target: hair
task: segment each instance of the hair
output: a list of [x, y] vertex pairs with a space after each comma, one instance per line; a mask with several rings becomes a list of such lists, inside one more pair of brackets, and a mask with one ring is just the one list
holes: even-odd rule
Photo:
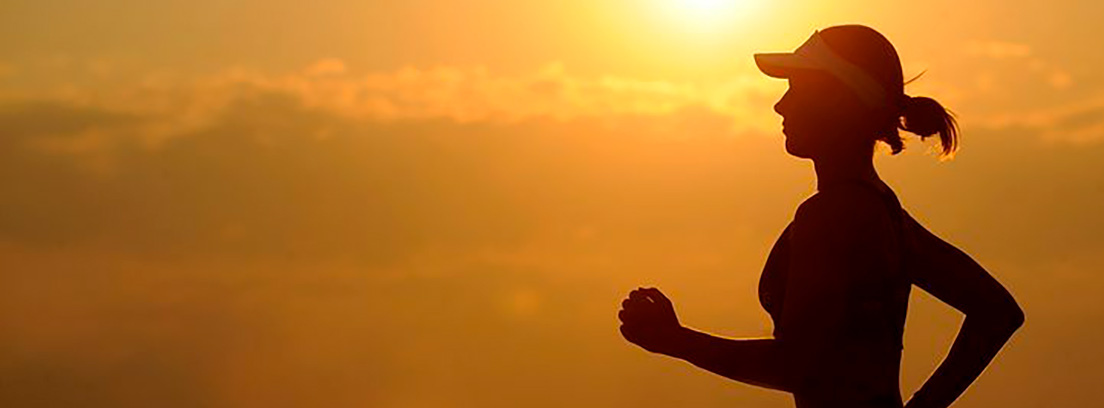
[[895, 129], [880, 136], [879, 140], [883, 141], [890, 145], [893, 154], [899, 153], [903, 148], [903, 142], [900, 134], [897, 129], [904, 130], [918, 135], [923, 140], [928, 137], [938, 134], [942, 148], [940, 156], [945, 158], [952, 157], [957, 149], [959, 129], [954, 114], [932, 98], [926, 97], [915, 97], [904, 95], [904, 103], [900, 118]]
[[844, 25], [827, 28], [821, 31], [822, 37], [840, 56], [860, 67], [881, 84], [888, 93], [896, 98], [896, 103], [887, 104], [881, 115], [886, 120], [878, 126], [875, 140], [881, 140], [890, 146], [892, 154], [896, 155], [904, 149], [904, 142], [899, 129], [919, 135], [922, 141], [938, 133], [942, 148], [940, 158], [951, 158], [958, 147], [959, 129], [954, 114], [931, 97], [915, 97], [905, 94], [904, 86], [918, 79], [923, 73], [905, 82], [900, 61], [893, 45], [882, 35], [872, 28], [859, 25]]

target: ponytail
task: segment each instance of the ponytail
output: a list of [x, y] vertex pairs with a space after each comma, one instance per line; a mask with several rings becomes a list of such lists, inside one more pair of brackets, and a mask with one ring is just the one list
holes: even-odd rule
[[906, 95], [904, 100], [902, 114], [903, 118], [897, 126], [901, 129], [919, 135], [922, 140], [938, 133], [942, 147], [941, 157], [952, 157], [957, 148], [959, 130], [955, 116], [935, 100], [927, 97], [911, 97]]

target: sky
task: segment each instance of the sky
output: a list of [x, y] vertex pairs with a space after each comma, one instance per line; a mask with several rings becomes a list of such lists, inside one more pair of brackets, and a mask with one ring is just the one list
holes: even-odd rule
[[[1084, 1], [992, 1], [636, 0], [529, 2], [490, 0], [331, 1], [315, 4], [283, 0], [7, 1], [0, 5], [0, 407], [541, 407], [792, 406], [790, 396], [726, 380], [679, 361], [648, 354], [619, 337], [616, 314], [623, 296], [638, 286], [657, 286], [672, 298], [683, 324], [730, 338], [770, 335], [770, 319], [757, 303], [757, 281], [770, 246], [816, 186], [811, 162], [786, 155], [774, 105], [787, 85], [757, 73], [752, 53], [793, 50], [818, 28], [853, 23], [871, 25], [892, 40], [902, 59], [909, 95], [934, 97], [955, 112], [963, 129], [960, 150], [950, 161], [938, 159], [936, 142], [909, 135], [901, 155], [881, 145], [874, 162], [909, 212], [935, 233], [969, 253], [1012, 292], [1026, 312], [1026, 323], [955, 407], [1085, 407], [1100, 401], [1095, 389], [1104, 374], [1104, 299], [1104, 213], [1104, 54], [1096, 51], [1104, 3]], [[914, 289], [906, 328], [901, 393], [910, 396], [943, 358], [963, 315]]]

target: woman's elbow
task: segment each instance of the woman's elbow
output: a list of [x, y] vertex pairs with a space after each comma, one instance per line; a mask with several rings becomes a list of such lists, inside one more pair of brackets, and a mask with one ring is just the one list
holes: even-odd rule
[[989, 308], [981, 313], [971, 313], [967, 314], [967, 318], [971, 318], [994, 331], [1010, 334], [1022, 327], [1025, 321], [1025, 315], [1023, 309], [1016, 303], [1012, 301], [996, 307]]
[[1002, 307], [1000, 312], [1002, 316], [999, 320], [1006, 325], [1007, 329], [1013, 332], [1019, 329], [1025, 323], [1025, 314], [1023, 310], [1010, 294], [1006, 298], [1006, 302], [1001, 302]]
[[1012, 303], [1007, 314], [1008, 323], [1012, 332], [1022, 327], [1025, 321], [1025, 316], [1024, 312], [1020, 306], [1016, 303]]

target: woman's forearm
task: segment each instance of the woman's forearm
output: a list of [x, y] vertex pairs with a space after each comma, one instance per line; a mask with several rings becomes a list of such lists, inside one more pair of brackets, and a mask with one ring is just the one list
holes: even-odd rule
[[756, 386], [783, 391], [789, 391], [784, 382], [784, 370], [776, 340], [769, 338], [733, 339], [724, 338], [687, 328], [683, 328], [676, 345], [668, 355], [684, 360], [698, 367], [730, 379]]
[[947, 356], [932, 375], [914, 395], [906, 405], [907, 408], [945, 408], [950, 406], [984, 370], [1012, 335], [1022, 325], [1022, 318], [1015, 318], [997, 323], [985, 318], [972, 317], [968, 315]]

